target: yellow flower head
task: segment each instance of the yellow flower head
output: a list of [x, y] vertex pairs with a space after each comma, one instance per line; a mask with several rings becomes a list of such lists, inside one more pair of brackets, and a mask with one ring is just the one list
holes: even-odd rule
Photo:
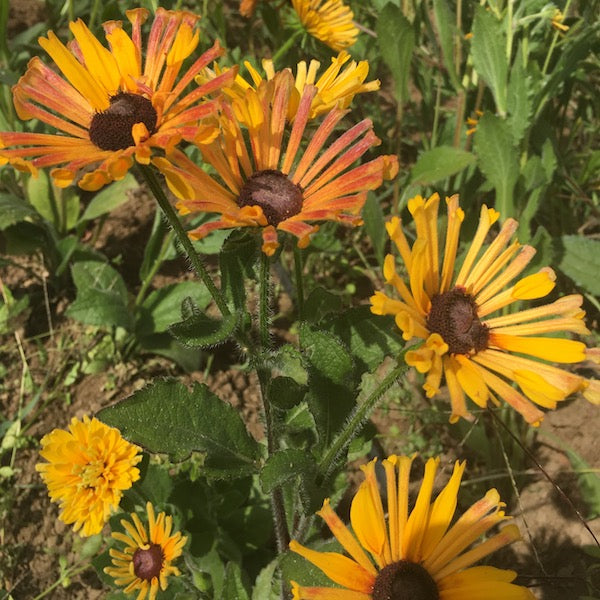
[[123, 519], [119, 522], [127, 533], [113, 532], [112, 537], [116, 540], [125, 544], [122, 550], [111, 548], [109, 552], [112, 559], [112, 566], [104, 568], [104, 572], [113, 578], [117, 586], [123, 587], [126, 594], [137, 593], [137, 600], [155, 600], [159, 589], [166, 590], [168, 585], [168, 576], [180, 576], [180, 570], [171, 563], [180, 556], [187, 540], [180, 532], [171, 534], [173, 526], [172, 517], [160, 512], [156, 518], [152, 504], [148, 502], [146, 506], [148, 521], [148, 527], [144, 526], [137, 514], [131, 513], [131, 522]]
[[69, 426], [69, 431], [56, 429], [42, 438], [40, 455], [49, 462], [37, 464], [36, 468], [47, 486], [51, 500], [58, 503], [61, 509], [59, 518], [67, 524], [74, 524], [74, 530], [84, 537], [99, 533], [111, 514], [118, 506], [124, 490], [129, 489], [140, 476], [137, 464], [142, 460], [141, 449], [122, 438], [118, 430], [108, 426], [96, 419], [85, 416], [82, 422], [74, 417]]
[[415, 221], [416, 239], [411, 248], [403, 232], [401, 219], [394, 218], [385, 225], [407, 271], [405, 279], [396, 270], [396, 261], [391, 254], [384, 261], [384, 278], [399, 294], [399, 300], [378, 291], [371, 298], [371, 311], [378, 315], [392, 314], [405, 339], [420, 338], [425, 342], [406, 354], [406, 362], [426, 375], [424, 387], [428, 397], [437, 395], [444, 375], [452, 406], [451, 422], [471, 416], [466, 407], [465, 394], [480, 407], [486, 407], [488, 401], [498, 404], [497, 396], [507, 402], [531, 424], [539, 424], [544, 414], [536, 405], [551, 409], [571, 394], [580, 391], [593, 403], [600, 403], [598, 385], [580, 376], [549, 364], [554, 362], [571, 364], [594, 358], [596, 354], [582, 342], [564, 337], [551, 337], [554, 332], [587, 334], [581, 295], [570, 295], [533, 308], [491, 316], [518, 302], [543, 298], [554, 288], [555, 273], [548, 267], [515, 281], [536, 253], [534, 248], [511, 240], [518, 226], [514, 219], [507, 219], [491, 243], [485, 244], [486, 236], [499, 217], [498, 211], [482, 206], [478, 228], [460, 268], [455, 266], [461, 225], [464, 215], [456, 195], [446, 199], [448, 215], [442, 263], [439, 256], [438, 219], [439, 196], [435, 194], [426, 200], [419, 196], [409, 200], [408, 208]]
[[365, 477], [352, 502], [350, 514], [352, 531], [344, 524], [331, 507], [327, 498], [318, 513], [347, 554], [314, 551], [292, 540], [289, 548], [310, 561], [340, 587], [306, 587], [292, 581], [293, 600], [457, 600], [533, 600], [532, 592], [511, 582], [516, 578], [516, 572], [487, 566], [473, 566], [477, 561], [508, 544], [520, 539], [519, 529], [512, 523], [481, 543], [476, 544], [477, 540], [506, 518], [497, 490], [491, 489], [452, 524], [457, 504], [457, 494], [466, 463], [456, 462], [451, 479], [433, 501], [432, 494], [439, 459], [428, 459], [424, 475], [413, 509], [409, 512], [409, 480], [412, 458], [393, 455], [383, 461], [386, 481], [387, 507], [382, 499], [375, 472], [375, 460], [362, 467]]
[[352, 45], [356, 42], [359, 31], [353, 22], [354, 15], [351, 9], [340, 0], [292, 0], [292, 5], [305, 29], [309, 34], [323, 42], [334, 50], [339, 51]]
[[180, 200], [177, 206], [181, 214], [201, 211], [221, 214], [219, 219], [205, 223], [189, 234], [197, 240], [213, 230], [248, 226], [262, 228], [263, 251], [271, 256], [278, 246], [277, 231], [285, 231], [297, 237], [299, 247], [305, 247], [318, 227], [308, 222], [330, 220], [355, 225], [361, 223], [360, 214], [368, 190], [374, 190], [397, 173], [397, 160], [395, 156], [380, 156], [356, 167], [356, 162], [371, 148], [380, 143], [372, 130], [372, 122], [366, 119], [338, 135], [330, 145], [325, 144], [347, 111], [337, 108], [331, 109], [309, 140], [305, 151], [300, 150], [317, 88], [312, 85], [304, 86], [292, 126], [287, 117], [296, 87], [290, 70], [284, 70], [259, 83], [256, 89], [248, 88], [242, 98], [233, 98], [231, 103], [224, 102], [220, 134], [216, 137], [202, 138], [197, 140], [204, 161], [217, 172], [219, 179], [210, 175], [176, 149], [153, 162], [165, 175], [168, 186]]
[[[294, 85], [289, 102], [287, 118], [292, 122], [295, 117], [300, 100], [307, 86], [316, 86], [316, 92], [312, 100], [309, 117], [311, 119], [328, 112], [335, 107], [345, 109], [350, 105], [355, 95], [378, 90], [380, 85], [379, 79], [364, 83], [369, 71], [368, 61], [350, 61], [350, 53], [342, 51], [336, 57], [331, 58], [331, 64], [317, 79], [320, 63], [316, 60], [311, 60], [309, 64], [304, 61], [298, 62]], [[251, 83], [238, 74], [232, 84], [223, 88], [223, 92], [232, 99], [243, 100], [248, 89], [256, 90], [265, 79], [251, 63], [247, 61], [243, 63], [252, 79]], [[263, 59], [262, 66], [268, 81], [272, 80], [276, 74], [272, 59]], [[219, 71], [213, 72], [208, 69], [196, 79], [200, 83], [208, 77], [214, 77]]]
[[157, 9], [146, 44], [142, 43], [142, 25], [149, 15], [147, 10], [139, 8], [126, 11], [132, 30], [131, 36], [124, 31], [121, 21], [110, 21], [103, 24], [108, 48], [102, 45], [81, 20], [69, 23], [74, 40], [67, 48], [51, 30], [47, 38], [41, 37], [38, 42], [50, 56], [61, 73], [56, 72], [36, 57], [31, 60], [26, 73], [12, 89], [17, 115], [23, 120], [36, 119], [58, 130], [59, 134], [0, 132], [0, 164], [10, 163], [16, 168], [37, 175], [37, 168], [54, 167], [51, 174], [57, 187], [67, 187], [81, 174], [78, 186], [93, 192], [111, 181], [123, 178], [135, 160], [147, 165], [155, 148], [163, 148], [180, 140], [193, 138], [199, 121], [216, 110], [216, 100], [202, 101], [204, 97], [232, 79], [236, 72], [232, 70], [198, 88], [184, 92], [196, 75], [224, 52], [218, 43], [198, 57], [181, 76], [182, 63], [196, 50], [199, 39], [196, 23], [199, 17], [188, 12]]

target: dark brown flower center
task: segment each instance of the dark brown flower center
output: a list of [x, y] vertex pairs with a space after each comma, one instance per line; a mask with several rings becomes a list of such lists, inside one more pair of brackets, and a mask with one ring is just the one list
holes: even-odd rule
[[143, 123], [151, 134], [155, 132], [157, 121], [157, 114], [150, 100], [140, 95], [124, 92], [121, 92], [110, 98], [110, 107], [105, 111], [97, 113], [93, 116], [89, 129], [90, 140], [100, 149], [114, 151], [125, 149], [135, 144], [131, 131], [133, 126], [137, 123]]
[[384, 567], [376, 577], [371, 596], [373, 600], [439, 600], [440, 596], [435, 582], [425, 568], [418, 564], [402, 560]]
[[132, 557], [134, 572], [137, 577], [143, 580], [150, 581], [155, 577], [159, 577], [163, 565], [164, 555], [160, 544], [151, 544], [148, 549], [137, 548]]
[[430, 332], [440, 334], [444, 341], [448, 345], [450, 354], [468, 354], [481, 351], [488, 347], [489, 333], [489, 328], [478, 319], [477, 312], [477, 306], [474, 298], [463, 289], [458, 287], [449, 291], [434, 296], [431, 301], [431, 308], [427, 320], [427, 326]]
[[282, 221], [300, 212], [303, 204], [303, 192], [301, 187], [291, 182], [287, 176], [277, 170], [263, 170], [255, 173], [248, 179], [242, 188], [238, 200], [239, 207], [259, 205], [269, 224], [276, 226]]

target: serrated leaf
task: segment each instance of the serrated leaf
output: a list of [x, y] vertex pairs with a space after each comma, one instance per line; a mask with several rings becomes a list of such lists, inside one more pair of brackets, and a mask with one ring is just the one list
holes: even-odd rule
[[454, 39], [456, 27], [453, 24], [455, 20], [448, 5], [447, 0], [433, 0], [433, 6], [436, 23], [439, 35], [439, 39], [442, 51], [442, 57], [451, 82], [456, 92], [462, 90], [456, 71], [454, 48]]
[[128, 192], [139, 187], [139, 185], [131, 173], [128, 173], [122, 180], [114, 182], [104, 188], [95, 195], [81, 217], [79, 222], [88, 221], [110, 212], [125, 202], [129, 199]]
[[479, 120], [474, 137], [475, 152], [478, 160], [478, 166], [496, 190], [496, 200], [495, 206], [501, 213], [503, 219], [516, 213], [513, 197], [514, 187], [519, 175], [519, 167], [517, 155], [508, 123], [503, 119], [486, 112]]
[[[333, 293], [320, 286], [316, 286], [305, 300], [303, 315], [304, 319], [313, 323], [317, 323], [329, 313], [335, 313], [339, 312], [342, 306], [342, 302], [340, 296]], [[381, 235], [382, 239], [385, 236]]]
[[472, 52], [473, 62], [476, 70], [489, 86], [496, 102], [496, 106], [500, 115], [505, 116], [507, 111], [507, 84], [508, 62], [506, 51], [506, 43], [505, 26], [503, 21], [497, 19], [492, 12], [481, 6], [477, 6], [472, 29], [473, 34], [472, 41]]
[[119, 428], [124, 437], [154, 453], [167, 453], [177, 460], [182, 460], [195, 451], [206, 453], [204, 465], [211, 475], [230, 478], [245, 476], [256, 472], [257, 462], [261, 454], [261, 447], [249, 434], [238, 412], [230, 405], [217, 398], [205, 385], [195, 384], [191, 390], [176, 380], [158, 380], [115, 405], [101, 410], [97, 417], [107, 424]]
[[423, 185], [429, 185], [446, 178], [459, 172], [475, 162], [475, 157], [472, 153], [456, 148], [448, 146], [438, 146], [421, 154], [411, 172], [411, 183], [417, 183]]
[[600, 273], [600, 241], [590, 239], [576, 235], [563, 235], [561, 240], [564, 251], [562, 258], [558, 267], [578, 285], [594, 295], [600, 295], [600, 279], [597, 274]]
[[239, 320], [239, 315], [234, 313], [224, 316], [220, 319], [213, 319], [201, 313], [193, 314], [183, 321], [171, 325], [168, 329], [175, 339], [182, 344], [190, 348], [209, 348], [224, 342], [229, 339], [235, 330]]
[[277, 589], [280, 585], [279, 577], [275, 575], [280, 561], [278, 559], [274, 559], [265, 567], [261, 570], [256, 579], [252, 592], [252, 600], [277, 600], [280, 596], [279, 592]]
[[76, 300], [67, 308], [66, 315], [88, 325], [122, 327], [126, 329], [131, 329], [133, 319], [128, 307], [126, 286], [120, 274], [107, 263], [92, 261], [82, 261], [74, 264], [71, 269], [72, 275], [77, 291]]
[[342, 314], [327, 319], [321, 324], [322, 328], [333, 333], [341, 339], [349, 349], [358, 367], [359, 372], [373, 369], [382, 362], [385, 357], [398, 355], [404, 346], [400, 333], [391, 316], [374, 315], [366, 305], [349, 309]]
[[408, 84], [412, 54], [415, 43], [415, 35], [413, 27], [399, 7], [392, 4], [387, 4], [380, 13], [376, 24], [377, 38], [382, 58], [390, 70], [395, 83], [397, 99], [399, 103], [404, 103], [408, 98]]
[[276, 487], [279, 487], [301, 475], [303, 478], [310, 477], [316, 470], [316, 464], [312, 455], [304, 450], [293, 448], [290, 448], [273, 453], [268, 459], [260, 474], [260, 480], [264, 492], [268, 494]]
[[39, 217], [37, 212], [27, 201], [12, 194], [4, 193], [0, 193], [0, 230], [3, 230], [12, 225], [27, 220], [34, 220]]
[[185, 281], [179, 283], [167, 285], [159, 289], [152, 291], [142, 304], [141, 318], [139, 318], [137, 326], [138, 330], [141, 334], [163, 332], [180, 319], [182, 301], [190, 297], [200, 310], [204, 310], [211, 301], [211, 296], [206, 287], [198, 281]]

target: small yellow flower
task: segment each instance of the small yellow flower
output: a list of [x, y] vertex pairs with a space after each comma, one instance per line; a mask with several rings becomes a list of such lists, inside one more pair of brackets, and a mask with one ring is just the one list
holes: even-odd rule
[[467, 136], [472, 135], [476, 131], [479, 119], [483, 116], [483, 112], [479, 110], [475, 110], [475, 117], [469, 117], [465, 120], [468, 126], [466, 133]]
[[359, 31], [353, 22], [354, 15], [351, 9], [340, 0], [292, 0], [293, 7], [299, 17], [301, 22], [309, 34], [323, 42], [334, 50], [339, 51], [352, 45], [356, 42]]
[[136, 600], [155, 599], [159, 589], [166, 590], [168, 585], [168, 576], [180, 576], [180, 570], [171, 563], [180, 556], [187, 540], [180, 532], [171, 534], [173, 526], [172, 517], [160, 512], [156, 518], [152, 504], [148, 502], [146, 506], [149, 527], [144, 526], [137, 514], [131, 513], [132, 523], [124, 519], [119, 522], [127, 533], [115, 532], [111, 534], [114, 539], [125, 544], [122, 550], [111, 548], [109, 552], [114, 566], [105, 567], [104, 572], [113, 578], [117, 586], [123, 587], [126, 594], [138, 593]]
[[189, 12], [157, 9], [146, 44], [142, 44], [142, 26], [149, 14], [146, 9], [139, 8], [126, 11], [132, 30], [131, 36], [126, 33], [120, 21], [109, 21], [103, 24], [109, 48], [102, 45], [80, 18], [69, 25], [75, 41], [66, 47], [51, 30], [47, 38], [39, 37], [39, 43], [58, 67], [58, 74], [37, 57], [31, 59], [26, 73], [12, 89], [17, 115], [24, 120], [37, 119], [60, 133], [56, 134], [20, 132], [0, 132], [0, 165], [8, 163], [18, 169], [36, 175], [38, 168], [52, 167], [51, 176], [58, 187], [67, 187], [79, 176], [78, 186], [86, 190], [95, 191], [114, 180], [122, 179], [135, 161], [147, 165], [153, 153], [183, 139], [189, 140], [195, 136], [197, 122], [215, 112], [216, 100], [205, 101], [204, 97], [232, 79], [235, 69], [199, 88], [185, 92], [195, 76], [224, 52], [218, 43], [201, 55], [180, 75], [184, 63], [194, 52], [199, 42], [199, 34], [196, 25], [199, 17]]
[[464, 215], [456, 195], [446, 199], [448, 218], [441, 266], [437, 226], [438, 220], [439, 196], [435, 194], [425, 201], [420, 195], [408, 201], [408, 208], [416, 224], [416, 239], [411, 248], [403, 231], [401, 220], [396, 217], [386, 224], [387, 231], [398, 250], [407, 272], [406, 280], [396, 271], [395, 260], [391, 254], [386, 256], [383, 272], [386, 282], [396, 290], [401, 299], [394, 299], [377, 290], [371, 298], [371, 311], [378, 315], [392, 314], [405, 339], [420, 338], [424, 342], [406, 353], [407, 363], [426, 375], [424, 389], [428, 397], [438, 395], [444, 375], [451, 401], [451, 423], [460, 418], [472, 418], [466, 407], [465, 394], [480, 407], [486, 407], [489, 401], [499, 405], [498, 397], [507, 402], [531, 424], [538, 425], [545, 414], [536, 405], [550, 410], [573, 393], [580, 392], [592, 403], [600, 403], [599, 385], [576, 374], [556, 367], [550, 363], [576, 364], [586, 360], [597, 360], [597, 349], [588, 349], [583, 342], [547, 334], [560, 333], [589, 334], [583, 320], [582, 299], [581, 295], [569, 295], [549, 303], [510, 313], [506, 308], [519, 302], [545, 298], [554, 288], [555, 274], [548, 266], [511, 284], [526, 267], [536, 252], [534, 248], [511, 240], [519, 224], [513, 219], [507, 218], [494, 240], [485, 246], [486, 236], [499, 217], [498, 211], [482, 206], [478, 228], [459, 270], [455, 273], [460, 230]]
[[213, 230], [246, 227], [260, 228], [263, 239], [263, 251], [270, 257], [278, 246], [278, 231], [285, 231], [297, 237], [299, 247], [307, 247], [312, 234], [319, 230], [314, 221], [334, 221], [357, 225], [361, 223], [360, 213], [368, 191], [377, 189], [384, 180], [394, 177], [398, 168], [396, 156], [382, 155], [362, 164], [356, 164], [366, 152], [381, 142], [373, 132], [371, 120], [366, 119], [337, 136], [326, 146], [336, 126], [348, 111], [335, 108], [328, 113], [302, 149], [313, 100], [318, 89], [312, 85], [305, 85], [291, 126], [288, 117], [295, 88], [294, 78], [288, 69], [279, 72], [270, 80], [261, 80], [256, 89], [248, 88], [242, 98], [233, 98], [231, 104], [224, 102], [220, 134], [216, 138], [197, 140], [204, 163], [212, 167], [218, 178], [199, 167], [182, 152], [174, 149], [167, 157], [152, 160], [165, 175], [168, 186], [179, 199], [177, 206], [181, 214], [200, 212], [217, 213], [221, 218], [205, 223], [189, 233], [191, 237], [199, 240]]
[[80, 535], [87, 536], [99, 533], [111, 514], [118, 506], [124, 490], [129, 489], [140, 476], [139, 470], [135, 465], [142, 460], [141, 449], [125, 440], [117, 429], [108, 426], [96, 419], [85, 416], [82, 422], [74, 417], [69, 426], [69, 431], [56, 429], [42, 438], [40, 455], [49, 462], [37, 464], [36, 468], [47, 486], [51, 500], [58, 503], [61, 509], [59, 518], [67, 524], [74, 524], [74, 531], [80, 531]]
[[477, 545], [477, 540], [495, 526], [507, 519], [502, 509], [504, 505], [495, 489], [490, 490], [451, 525], [457, 505], [457, 496], [465, 465], [456, 461], [451, 479], [432, 502], [432, 492], [439, 459], [429, 459], [425, 466], [425, 473], [413, 509], [409, 512], [409, 480], [412, 458], [392, 455], [383, 461], [386, 482], [387, 506], [384, 505], [375, 472], [375, 460], [362, 467], [365, 477], [353, 499], [350, 512], [351, 531], [331, 508], [328, 498], [318, 513], [348, 555], [335, 552], [319, 552], [292, 541], [289, 548], [314, 564], [339, 587], [307, 587], [291, 581], [294, 600], [479, 600], [533, 600], [533, 594], [526, 588], [511, 583], [517, 575], [514, 571], [487, 566], [473, 566], [476, 562], [503, 547], [521, 538], [517, 525], [511, 524]]
[[565, 33], [569, 30], [569, 26], [565, 25], [563, 22], [565, 17], [560, 9], [556, 9], [551, 20], [551, 24], [553, 28], [561, 33]]

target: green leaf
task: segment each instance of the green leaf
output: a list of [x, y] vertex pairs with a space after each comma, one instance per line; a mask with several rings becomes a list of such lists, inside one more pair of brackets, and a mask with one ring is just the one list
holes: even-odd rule
[[132, 326], [133, 317], [128, 307], [128, 296], [125, 284], [120, 274], [107, 263], [92, 261], [83, 261], [74, 264], [71, 269], [72, 275], [77, 291], [76, 299], [67, 309], [66, 314], [72, 318], [89, 325], [104, 326], [118, 326], [130, 330]]
[[37, 177], [30, 176], [26, 184], [27, 196], [31, 205], [35, 207], [39, 214], [47, 221], [57, 227], [59, 222], [59, 218], [49, 177], [45, 170], [40, 170]]
[[150, 293], [141, 306], [140, 317], [138, 318], [137, 329], [140, 334], [154, 333], [167, 331], [169, 327], [180, 319], [182, 302], [187, 298], [192, 298], [195, 304], [200, 310], [204, 310], [211, 301], [211, 296], [206, 287], [198, 281], [185, 281], [179, 283], [167, 285]]
[[124, 437], [154, 453], [167, 453], [180, 462], [195, 451], [205, 452], [204, 469], [209, 476], [234, 478], [256, 473], [257, 462], [261, 455], [261, 446], [249, 435], [239, 414], [233, 407], [217, 398], [205, 385], [195, 384], [191, 391], [177, 380], [158, 380], [122, 401], [99, 412], [98, 417], [104, 422], [121, 430]]
[[476, 70], [489, 86], [493, 94], [498, 112], [501, 116], [505, 116], [507, 111], [507, 84], [508, 62], [506, 52], [506, 43], [505, 26], [503, 21], [497, 19], [492, 12], [481, 6], [477, 6], [472, 30], [473, 34], [472, 43], [472, 58]]
[[368, 306], [359, 306], [346, 311], [342, 314], [326, 320], [320, 326], [339, 337], [349, 349], [357, 365], [359, 373], [373, 369], [383, 362], [384, 356], [398, 356], [405, 344], [392, 316], [373, 315]]
[[80, 201], [79, 190], [75, 187], [72, 186], [67, 188], [56, 190], [57, 201], [60, 218], [60, 222], [59, 231], [63, 234], [75, 227], [77, 223], [80, 210]]
[[128, 192], [139, 187], [139, 185], [131, 173], [127, 173], [123, 179], [112, 183], [106, 186], [94, 196], [81, 217], [80, 222], [88, 221], [110, 212], [127, 201], [129, 199]]
[[582, 497], [588, 508], [588, 514], [585, 516], [589, 519], [594, 519], [600, 515], [600, 477], [596, 471], [576, 452], [570, 448], [564, 448], [574, 470], [577, 475]]
[[280, 580], [276, 573], [278, 567], [279, 561], [278, 559], [274, 559], [266, 566], [259, 573], [252, 591], [252, 600], [276, 600], [280, 598], [280, 594], [278, 590], [280, 586]]
[[402, 104], [409, 99], [408, 84], [412, 55], [415, 43], [415, 35], [413, 27], [399, 7], [392, 4], [387, 4], [380, 13], [376, 26], [377, 38], [382, 58], [390, 70], [395, 82], [396, 93], [398, 102]]
[[178, 342], [189, 348], [210, 348], [222, 343], [230, 338], [238, 325], [239, 319], [239, 315], [235, 313], [223, 316], [221, 319], [214, 319], [201, 313], [197, 313], [191, 315], [186, 319], [170, 326], [168, 329]]
[[316, 464], [312, 455], [304, 450], [293, 448], [290, 448], [273, 453], [268, 459], [260, 474], [260, 480], [264, 492], [268, 494], [276, 487], [283, 485], [291, 480], [295, 480], [299, 476], [303, 478], [309, 477], [316, 472]]
[[[320, 286], [316, 286], [311, 292], [305, 302], [303, 316], [307, 321], [315, 323], [318, 322], [329, 313], [338, 313], [342, 307], [342, 301], [339, 295], [333, 293]], [[382, 239], [385, 236], [381, 235]]]
[[161, 211], [155, 211], [154, 219], [152, 229], [150, 235], [145, 244], [143, 258], [139, 273], [140, 281], [144, 282], [151, 274], [155, 270], [157, 261], [169, 260], [177, 257], [177, 251], [171, 237], [167, 238], [167, 234], [169, 230]]
[[241, 570], [239, 565], [233, 562], [229, 562], [226, 567], [225, 574], [225, 584], [223, 596], [223, 600], [249, 600], [249, 595], [243, 583]]
[[474, 137], [475, 152], [477, 156], [479, 168], [494, 187], [496, 192], [496, 209], [500, 211], [503, 220], [516, 213], [513, 197], [514, 187], [519, 175], [519, 167], [517, 155], [508, 123], [503, 119], [486, 112], [479, 120]]
[[362, 214], [366, 231], [373, 246], [379, 265], [383, 264], [385, 249], [387, 241], [387, 237], [385, 234], [385, 218], [380, 204], [373, 194], [369, 194], [363, 208]]
[[255, 279], [254, 266], [258, 257], [259, 248], [257, 242], [257, 236], [244, 231], [234, 231], [226, 241], [219, 256], [222, 290], [229, 302], [237, 309], [246, 310], [246, 285], [248, 279]]
[[457, 173], [464, 169], [475, 162], [475, 156], [471, 153], [460, 149], [447, 146], [438, 146], [421, 154], [413, 168], [411, 174], [411, 183], [417, 183], [423, 185], [430, 185]]
[[459, 92], [462, 88], [456, 72], [454, 48], [454, 35], [460, 35], [460, 32], [456, 32], [456, 27], [454, 26], [455, 18], [450, 9], [447, 0], [434, 0], [433, 5], [436, 23], [438, 31], [442, 54], [443, 61], [455, 91]]
[[564, 251], [562, 258], [559, 264], [559, 268], [579, 286], [594, 295], [600, 295], [600, 279], [597, 274], [600, 273], [600, 241], [591, 239], [576, 235], [563, 235], [561, 240]]
[[507, 99], [508, 121], [514, 143], [518, 145], [523, 138], [525, 133], [531, 122], [530, 118], [533, 110], [531, 92], [528, 85], [529, 77], [524, 65], [522, 46], [520, 46], [513, 65], [510, 71], [510, 78], [507, 93]]
[[303, 400], [306, 393], [306, 386], [298, 383], [293, 378], [285, 376], [278, 376], [270, 380], [269, 385], [269, 397], [274, 405], [281, 409], [288, 409], [299, 404]]
[[39, 218], [38, 213], [27, 201], [12, 194], [6, 193], [0, 193], [0, 230], [3, 230], [12, 225], [27, 220], [35, 220]]

